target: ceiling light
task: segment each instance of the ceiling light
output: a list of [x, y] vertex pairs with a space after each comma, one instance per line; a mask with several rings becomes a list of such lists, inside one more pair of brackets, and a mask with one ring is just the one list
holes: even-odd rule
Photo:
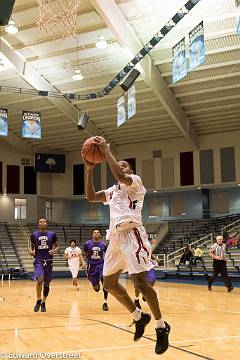
[[75, 70], [75, 72], [73, 76], [72, 75], [72, 79], [77, 80], [83, 80], [83, 75], [82, 75], [80, 70]]
[[12, 20], [10, 20], [8, 24], [5, 28], [5, 31], [9, 34], [16, 34], [18, 32], [18, 28], [16, 26], [14, 21]]
[[98, 39], [96, 43], [96, 47], [100, 49], [104, 49], [107, 48], [108, 45], [103, 35], [100, 35], [98, 38]]
[[157, 191], [155, 190], [152, 191], [155, 193], [157, 193]]

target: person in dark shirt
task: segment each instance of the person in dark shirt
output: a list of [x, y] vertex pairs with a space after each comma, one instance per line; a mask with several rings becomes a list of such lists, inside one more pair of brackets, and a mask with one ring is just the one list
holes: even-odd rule
[[[104, 255], [107, 249], [107, 245], [101, 240], [101, 234], [100, 230], [96, 228], [92, 230], [92, 239], [84, 243], [83, 250], [83, 255], [87, 263], [87, 273], [88, 279], [91, 283], [95, 291], [99, 293], [100, 287], [100, 280], [103, 284], [103, 275]], [[109, 310], [107, 302], [108, 292], [103, 289], [104, 295], [104, 302], [102, 308], [105, 312]]]
[[[47, 230], [47, 220], [44, 218], [39, 218], [38, 224], [39, 230], [32, 232], [29, 252], [31, 256], [35, 257], [34, 264], [34, 271], [33, 280], [37, 281], [36, 286], [37, 297], [37, 301], [34, 307], [34, 312], [38, 312], [41, 306], [41, 312], [46, 312], [46, 307], [45, 303], [49, 292], [49, 285], [51, 281], [52, 275], [53, 259], [53, 255], [59, 251], [59, 245], [58, 247], [57, 237], [55, 233]], [[42, 287], [43, 289], [43, 298], [42, 295]]]
[[179, 264], [179, 265], [183, 265], [181, 264], [185, 265], [186, 261], [189, 261], [190, 263], [190, 258], [194, 257], [193, 256], [193, 254], [191, 248], [187, 245], [185, 245], [184, 251], [182, 256], [181, 257]]

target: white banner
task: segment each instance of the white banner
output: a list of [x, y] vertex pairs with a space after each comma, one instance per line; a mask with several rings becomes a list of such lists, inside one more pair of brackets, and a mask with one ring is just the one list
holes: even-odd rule
[[136, 95], [135, 84], [134, 84], [129, 88], [128, 93], [128, 120], [136, 114]]
[[126, 117], [125, 100], [124, 95], [123, 95], [118, 99], [117, 104], [117, 128], [126, 122]]
[[7, 136], [8, 134], [8, 113], [7, 109], [0, 108], [0, 136]]
[[236, 15], [237, 20], [236, 27], [236, 31], [237, 35], [240, 35], [240, 0], [236, 0], [236, 5], [237, 17]]
[[23, 111], [22, 118], [22, 137], [24, 138], [41, 139], [41, 120], [40, 113], [38, 112], [27, 111]]
[[175, 45], [172, 50], [173, 59], [172, 68], [172, 79], [173, 83], [181, 79], [187, 75], [187, 68], [186, 53], [185, 38]]
[[190, 71], [195, 68], [201, 64], [205, 62], [205, 50], [204, 33], [203, 22], [202, 22], [194, 28], [189, 34], [189, 71]]

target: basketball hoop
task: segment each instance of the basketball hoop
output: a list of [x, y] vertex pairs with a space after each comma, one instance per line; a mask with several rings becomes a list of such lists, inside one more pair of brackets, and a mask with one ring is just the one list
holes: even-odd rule
[[76, 26], [76, 22], [79, 4], [79, 0], [37, 0], [39, 7], [39, 23], [40, 30], [44, 30], [49, 33], [54, 37], [59, 37], [63, 39], [71, 36], [75, 36], [77, 32]]

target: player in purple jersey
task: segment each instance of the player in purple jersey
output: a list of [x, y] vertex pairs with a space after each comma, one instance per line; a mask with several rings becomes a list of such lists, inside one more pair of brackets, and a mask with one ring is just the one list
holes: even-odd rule
[[[47, 230], [47, 220], [44, 218], [39, 218], [38, 224], [39, 230], [32, 232], [29, 252], [31, 256], [35, 257], [34, 264], [34, 273], [33, 280], [37, 280], [36, 288], [37, 296], [37, 301], [34, 307], [34, 312], [38, 312], [41, 306], [41, 312], [46, 312], [46, 307], [45, 303], [49, 292], [49, 285], [51, 281], [52, 275], [53, 258], [53, 254], [57, 253], [59, 249], [56, 234], [53, 232]], [[43, 288], [43, 299], [42, 296], [42, 286]]]
[[[93, 288], [96, 292], [100, 292], [100, 280], [103, 284], [103, 275], [104, 255], [106, 252], [107, 247], [105, 243], [101, 239], [101, 233], [99, 229], [96, 228], [92, 230], [92, 239], [84, 243], [83, 250], [83, 255], [87, 263], [87, 275], [89, 280], [92, 284]], [[102, 308], [105, 312], [109, 310], [107, 302], [108, 293], [103, 287], [104, 298], [104, 302]]]

